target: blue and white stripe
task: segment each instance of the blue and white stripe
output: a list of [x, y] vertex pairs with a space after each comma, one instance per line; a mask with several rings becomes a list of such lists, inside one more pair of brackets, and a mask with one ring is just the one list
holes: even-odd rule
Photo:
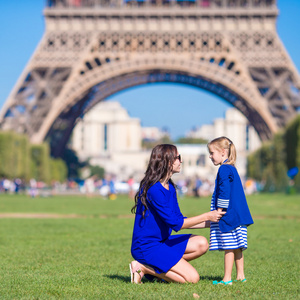
[[[241, 248], [241, 250], [247, 250], [247, 226], [239, 226], [233, 230], [227, 233], [222, 233], [219, 228], [219, 224], [216, 222], [211, 222], [210, 229], [210, 241], [209, 250], [228, 250]], [[211, 203], [211, 210], [215, 210], [216, 208], [214, 205], [214, 194]], [[219, 202], [220, 199], [218, 199], [218, 207], [222, 207]], [[222, 202], [225, 200], [221, 198]], [[229, 205], [229, 199], [224, 201], [228, 201]], [[223, 208], [229, 208], [228, 207]]]
[[218, 223], [212, 222], [211, 221], [210, 236], [210, 242], [209, 249], [212, 250], [226, 250], [242, 248], [240, 249], [245, 250], [247, 249], [247, 227], [245, 226], [240, 226], [233, 230], [227, 233], [223, 233], [220, 231]]
[[218, 198], [217, 201], [217, 207], [222, 208], [223, 208], [227, 209], [229, 205], [229, 199], [222, 199]]

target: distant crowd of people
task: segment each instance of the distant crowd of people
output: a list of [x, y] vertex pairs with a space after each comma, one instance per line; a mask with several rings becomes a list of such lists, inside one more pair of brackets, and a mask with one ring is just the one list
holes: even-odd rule
[[20, 191], [25, 189], [25, 187], [24, 183], [20, 178], [16, 178], [12, 180], [10, 180], [6, 178], [2, 178], [0, 181], [0, 192], [7, 193], [11, 192], [12, 193], [19, 193]]
[[50, 7], [92, 7], [96, 5], [98, 1], [94, 0], [48, 0], [47, 2], [47, 6]]
[[[21, 192], [26, 193], [32, 197], [38, 196], [39, 194], [44, 195], [46, 190], [50, 190], [51, 194], [62, 194], [67, 192], [85, 194], [88, 196], [99, 195], [106, 199], [114, 200], [118, 194], [127, 194], [130, 199], [134, 199], [135, 194], [139, 188], [139, 181], [132, 176], [129, 177], [127, 181], [119, 181], [115, 175], [107, 175], [102, 179], [100, 179], [96, 176], [91, 176], [84, 180], [70, 180], [64, 183], [54, 182], [50, 185], [48, 185], [33, 178], [27, 183], [18, 177], [12, 180], [5, 178], [0, 179], [0, 193], [13, 193], [17, 194]], [[196, 198], [205, 197], [212, 195], [214, 188], [214, 181], [201, 178], [196, 175], [175, 181], [177, 192], [179, 197], [188, 196], [192, 196]], [[244, 185], [246, 195], [255, 193], [261, 189], [258, 183], [251, 179], [247, 179]]]

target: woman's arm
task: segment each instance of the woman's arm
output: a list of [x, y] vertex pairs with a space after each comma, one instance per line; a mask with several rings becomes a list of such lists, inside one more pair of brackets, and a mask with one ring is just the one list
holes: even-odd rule
[[[210, 225], [211, 221], [206, 221], [201, 223], [200, 223], [190, 227], [189, 229], [199, 229], [206, 228], [210, 228]], [[218, 212], [222, 212], [223, 210], [222, 208], [218, 208], [217, 210]]]
[[201, 223], [200, 223], [196, 225], [192, 226], [189, 228], [187, 229], [197, 229], [210, 228], [210, 221], [206, 221]]
[[207, 221], [218, 222], [219, 220], [226, 212], [220, 212], [215, 210], [203, 214], [201, 215], [196, 216], [184, 219], [183, 225], [182, 225], [181, 229], [183, 229], [192, 228], [190, 227], [197, 228], [204, 228], [204, 226], [198, 227], [194, 227], [195, 226], [200, 226], [202, 222], [203, 223]]

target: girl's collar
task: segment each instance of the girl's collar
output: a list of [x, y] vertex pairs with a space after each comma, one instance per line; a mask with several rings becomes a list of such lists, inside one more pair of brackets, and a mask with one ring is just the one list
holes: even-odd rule
[[222, 164], [222, 165], [228, 161], [228, 159], [227, 159], [223, 161]]

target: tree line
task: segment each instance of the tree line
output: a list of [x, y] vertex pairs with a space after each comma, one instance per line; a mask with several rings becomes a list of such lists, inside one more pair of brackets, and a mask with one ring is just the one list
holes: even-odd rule
[[250, 155], [248, 157], [247, 176], [263, 183], [264, 189], [266, 191], [284, 191], [288, 188], [293, 187], [294, 190], [300, 192], [300, 174], [290, 177], [287, 174], [288, 170], [297, 167], [300, 171], [300, 114], [290, 123], [287, 126], [284, 130], [274, 136], [272, 140], [263, 144], [262, 147]]
[[[74, 157], [78, 160], [75, 154], [72, 156], [67, 150], [64, 156], [64, 160], [60, 158], [52, 158], [50, 154], [49, 144], [45, 143], [36, 145], [31, 143], [26, 135], [13, 132], [0, 132], [0, 177], [9, 179], [20, 178], [28, 182], [32, 178], [49, 184], [53, 181], [63, 182], [69, 177], [75, 177], [79, 175], [77, 169], [82, 166], [75, 163], [70, 157]], [[262, 183], [265, 191], [285, 191], [287, 187], [292, 186], [300, 193], [300, 176], [299, 172], [294, 178], [288, 178], [287, 171], [297, 166], [300, 171], [300, 116], [298, 116], [282, 131], [274, 135], [273, 139], [265, 143], [256, 151], [248, 156], [247, 172], [247, 176], [257, 181]], [[73, 165], [77, 165], [76, 171], [71, 168]], [[190, 141], [183, 140], [185, 143]], [[105, 171], [101, 170], [102, 174]], [[161, 142], [168, 142], [164, 140]]]
[[35, 178], [38, 181], [42, 181], [49, 184], [53, 181], [64, 182], [67, 178], [67, 168], [66, 164], [62, 159], [58, 158], [55, 159], [50, 156], [50, 152], [49, 145], [46, 143], [36, 145], [30, 143], [28, 138], [26, 135], [13, 132], [0, 132], [0, 177], [10, 179], [19, 178], [28, 182], [31, 178]]

